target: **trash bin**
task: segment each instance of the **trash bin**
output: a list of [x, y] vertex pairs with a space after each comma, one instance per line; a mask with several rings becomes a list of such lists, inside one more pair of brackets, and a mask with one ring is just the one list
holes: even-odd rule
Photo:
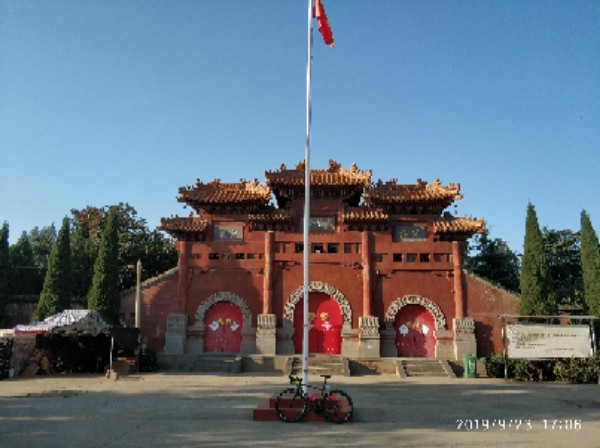
[[474, 355], [468, 354], [464, 354], [463, 357], [464, 377], [469, 378], [476, 378], [476, 358]]

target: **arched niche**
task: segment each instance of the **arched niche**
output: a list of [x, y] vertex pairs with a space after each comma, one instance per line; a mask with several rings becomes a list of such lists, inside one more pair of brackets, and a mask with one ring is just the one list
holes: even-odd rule
[[418, 305], [422, 306], [430, 312], [434, 318], [435, 326], [435, 330], [442, 330], [446, 329], [446, 318], [440, 307], [434, 302], [429, 299], [415, 295], [407, 295], [394, 301], [388, 308], [385, 315], [385, 323], [388, 328], [392, 326], [396, 315], [401, 308], [408, 305]]
[[[352, 327], [352, 312], [350, 304], [348, 300], [342, 292], [336, 288], [324, 282], [311, 282], [308, 288], [309, 292], [322, 292], [333, 298], [338, 304], [341, 310], [344, 327]], [[303, 299], [304, 293], [304, 287], [300, 285], [289, 297], [285, 304], [283, 316], [283, 326], [293, 326], [294, 312], [296, 305]]]

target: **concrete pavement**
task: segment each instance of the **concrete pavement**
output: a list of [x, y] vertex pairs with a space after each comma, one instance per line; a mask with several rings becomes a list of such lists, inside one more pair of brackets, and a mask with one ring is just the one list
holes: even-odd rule
[[[287, 376], [251, 374], [228, 375], [155, 373], [130, 375], [116, 381], [100, 376], [66, 376], [23, 378], [0, 381], [0, 447], [88, 448], [111, 447], [302, 447], [306, 446], [399, 447], [559, 447], [570, 446], [585, 447], [600, 447], [600, 386], [509, 382], [493, 379], [400, 379], [394, 375], [332, 377], [332, 386], [344, 389], [352, 396], [356, 411], [355, 422], [350, 424], [259, 422], [252, 421], [252, 410], [262, 399], [287, 386]], [[319, 383], [320, 378], [312, 376], [311, 383]]]

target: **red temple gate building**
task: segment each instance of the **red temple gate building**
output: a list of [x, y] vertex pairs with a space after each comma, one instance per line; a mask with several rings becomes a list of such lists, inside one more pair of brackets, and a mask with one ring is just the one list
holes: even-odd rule
[[[290, 170], [283, 166], [265, 173], [266, 183], [242, 180], [236, 183], [224, 183], [219, 180], [180, 188], [178, 200], [193, 210], [188, 217], [162, 218], [160, 228], [175, 238], [179, 259], [177, 268], [142, 284], [141, 333], [153, 350], [168, 355], [191, 355], [213, 352], [273, 355], [301, 354], [303, 315], [303, 250], [309, 250], [309, 351], [352, 358], [423, 357], [457, 360], [467, 353], [485, 356], [501, 350], [499, 313], [517, 313], [519, 297], [464, 271], [462, 258], [471, 235], [485, 232], [483, 220], [453, 216], [445, 210], [461, 197], [459, 184], [442, 185], [437, 179], [432, 184], [419, 180], [414, 184], [398, 184], [396, 180], [371, 182], [371, 171], [360, 170], [353, 164], [348, 170], [332, 160], [327, 170], [311, 170], [310, 247], [303, 246], [304, 162]], [[128, 321], [133, 321], [133, 293], [123, 298], [122, 311]]]

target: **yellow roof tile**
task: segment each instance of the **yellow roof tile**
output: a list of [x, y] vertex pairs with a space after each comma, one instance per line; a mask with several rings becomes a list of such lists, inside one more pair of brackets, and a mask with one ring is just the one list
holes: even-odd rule
[[215, 179], [213, 182], [206, 184], [198, 180], [195, 186], [183, 187], [179, 189], [180, 196], [177, 201], [186, 203], [205, 204], [247, 202], [254, 202], [267, 203], [271, 200], [270, 187], [259, 184], [257, 180], [252, 181], [252, 182], [242, 179], [237, 183], [222, 183], [219, 179]]
[[[355, 163], [349, 169], [345, 169], [337, 162], [330, 160], [328, 169], [324, 170], [315, 170], [311, 169], [310, 181], [311, 185], [316, 186], [349, 185], [353, 186], [356, 185], [366, 186], [370, 185], [371, 170], [359, 170]], [[289, 185], [303, 186], [305, 178], [305, 163], [302, 161], [297, 164], [295, 169], [287, 169], [283, 163], [278, 170], [264, 172], [268, 185]]]

